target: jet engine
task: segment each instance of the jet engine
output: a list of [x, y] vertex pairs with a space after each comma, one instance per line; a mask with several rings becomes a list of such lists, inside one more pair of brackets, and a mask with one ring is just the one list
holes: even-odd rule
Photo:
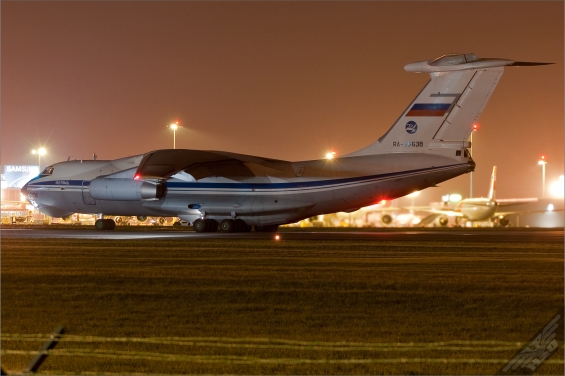
[[448, 222], [448, 218], [444, 216], [440, 216], [438, 219], [438, 221], [439, 225], [443, 227], [447, 226], [449, 221]]
[[94, 178], [90, 184], [90, 194], [94, 199], [105, 200], [122, 200], [126, 201], [149, 200], [157, 200], [163, 198], [166, 192], [166, 188], [165, 184], [160, 182], [156, 183], [152, 182], [118, 178]]
[[393, 220], [392, 216], [388, 214], [385, 214], [381, 216], [381, 221], [384, 225], [388, 225], [387, 226], [391, 224]]

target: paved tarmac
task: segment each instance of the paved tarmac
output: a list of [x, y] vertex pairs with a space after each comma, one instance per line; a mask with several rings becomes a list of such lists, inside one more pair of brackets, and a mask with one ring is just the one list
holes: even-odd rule
[[345, 241], [362, 240], [389, 241], [414, 241], [418, 242], [435, 241], [456, 241], [510, 243], [532, 242], [537, 243], [564, 243], [564, 229], [522, 229], [518, 228], [506, 229], [442, 229], [438, 230], [430, 229], [423, 230], [415, 229], [397, 229], [373, 231], [365, 231], [361, 229], [349, 230], [338, 229], [304, 230], [281, 229], [278, 233], [259, 233], [254, 232], [242, 233], [196, 233], [190, 230], [180, 231], [163, 228], [140, 231], [123, 230], [105, 231], [97, 231], [93, 229], [62, 229], [2, 228], [1, 233], [1, 238], [20, 238], [24, 239], [39, 238], [84, 239], [214, 239], [265, 239], [272, 238], [278, 234], [282, 240], [341, 240]]

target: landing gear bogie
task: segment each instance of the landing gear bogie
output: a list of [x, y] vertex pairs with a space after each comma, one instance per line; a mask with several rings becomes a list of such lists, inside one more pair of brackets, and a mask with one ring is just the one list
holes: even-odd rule
[[111, 219], [97, 219], [95, 223], [95, 229], [101, 231], [110, 230], [110, 231], [115, 229], [116, 225], [115, 221]]
[[200, 233], [207, 232], [216, 232], [218, 229], [218, 222], [212, 219], [198, 219], [193, 222], [193, 227], [195, 231]]
[[235, 222], [235, 231], [238, 232], [246, 232], [250, 231], [251, 227], [252, 226], [247, 225], [244, 221], [240, 219], [236, 219]]
[[231, 219], [224, 219], [220, 224], [220, 228], [222, 232], [229, 233], [238, 231], [237, 230], [237, 225], [235, 220]]

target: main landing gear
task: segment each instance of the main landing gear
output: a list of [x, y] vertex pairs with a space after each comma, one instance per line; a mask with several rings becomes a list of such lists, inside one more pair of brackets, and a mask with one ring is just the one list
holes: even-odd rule
[[[251, 231], [252, 227], [240, 219], [226, 219], [222, 220], [219, 224], [216, 220], [210, 219], [198, 219], [193, 222], [193, 227], [196, 232], [215, 232], [219, 229], [220, 231], [225, 233], [240, 232], [247, 232]], [[270, 226], [254, 226], [256, 232], [274, 232], [278, 230], [278, 225], [272, 225]]]
[[100, 219], [96, 220], [95, 225], [96, 230], [114, 230], [116, 226], [116, 224], [114, 220], [110, 219]]

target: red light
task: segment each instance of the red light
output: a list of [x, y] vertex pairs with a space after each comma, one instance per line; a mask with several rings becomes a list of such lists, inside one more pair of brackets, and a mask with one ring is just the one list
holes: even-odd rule
[[478, 126], [479, 125], [475, 124], [473, 126], [473, 131], [477, 131], [478, 130]]
[[140, 174], [139, 176], [138, 174], [134, 176], [134, 180], [139, 180], [140, 178]]
[[544, 160], [545, 158], [544, 154], [543, 156], [542, 154], [541, 159]]

